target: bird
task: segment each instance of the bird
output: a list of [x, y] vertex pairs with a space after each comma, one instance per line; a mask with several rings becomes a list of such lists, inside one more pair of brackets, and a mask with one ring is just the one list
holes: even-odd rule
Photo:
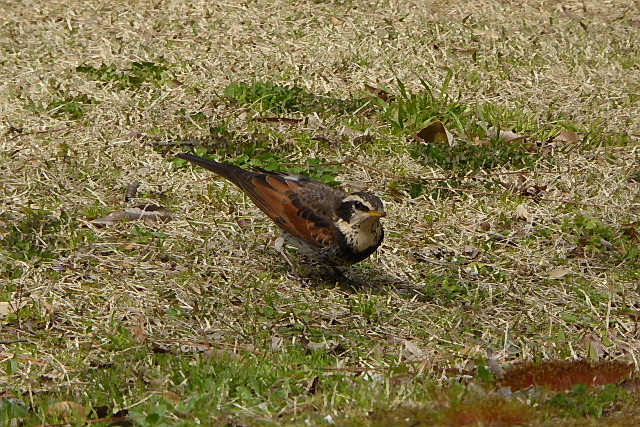
[[386, 215], [381, 199], [372, 193], [366, 192], [349, 193], [302, 175], [272, 171], [257, 167], [250, 170], [228, 163], [219, 162], [188, 153], [180, 153], [177, 158], [185, 160], [217, 174], [239, 187], [281, 230], [281, 237], [276, 240], [276, 248], [284, 257], [291, 267], [295, 268], [284, 252], [285, 245], [295, 246], [301, 255], [313, 263], [335, 268], [352, 265], [365, 259], [375, 252], [384, 239], [384, 231], [381, 221]]

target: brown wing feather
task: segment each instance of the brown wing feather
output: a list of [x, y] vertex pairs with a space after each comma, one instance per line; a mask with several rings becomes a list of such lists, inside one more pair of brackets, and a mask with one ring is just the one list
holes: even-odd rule
[[[286, 179], [277, 175], [255, 174], [250, 181], [250, 185], [245, 181], [240, 186], [256, 205], [272, 219], [280, 227], [286, 231], [307, 241], [311, 244], [320, 247], [328, 246], [336, 243], [338, 230], [333, 224], [333, 215], [329, 211], [333, 206], [333, 201], [326, 205], [316, 198], [319, 193], [323, 193], [327, 189], [315, 188], [319, 183], [312, 181], [301, 181]], [[321, 205], [322, 209], [317, 209], [317, 205]]]

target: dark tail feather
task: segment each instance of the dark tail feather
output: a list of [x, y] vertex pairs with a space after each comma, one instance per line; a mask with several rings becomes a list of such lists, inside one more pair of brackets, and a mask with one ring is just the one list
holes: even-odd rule
[[250, 175], [254, 175], [255, 173], [231, 164], [218, 162], [195, 155], [187, 153], [180, 153], [176, 157], [190, 162], [215, 173], [227, 179], [237, 185], [240, 185], [239, 182], [242, 178], [247, 179]]

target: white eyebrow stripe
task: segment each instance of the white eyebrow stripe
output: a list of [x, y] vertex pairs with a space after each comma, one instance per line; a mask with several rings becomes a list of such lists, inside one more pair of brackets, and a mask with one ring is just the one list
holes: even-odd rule
[[344, 202], [354, 201], [358, 201], [363, 203], [367, 203], [366, 202], [361, 196], [353, 194], [350, 195], [343, 199]]

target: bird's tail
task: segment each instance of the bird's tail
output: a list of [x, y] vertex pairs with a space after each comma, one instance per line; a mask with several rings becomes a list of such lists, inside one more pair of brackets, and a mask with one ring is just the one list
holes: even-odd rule
[[186, 160], [203, 168], [211, 171], [227, 179], [238, 186], [243, 187], [242, 182], [252, 177], [255, 173], [244, 169], [232, 164], [218, 162], [199, 156], [187, 153], [180, 153], [175, 157]]

